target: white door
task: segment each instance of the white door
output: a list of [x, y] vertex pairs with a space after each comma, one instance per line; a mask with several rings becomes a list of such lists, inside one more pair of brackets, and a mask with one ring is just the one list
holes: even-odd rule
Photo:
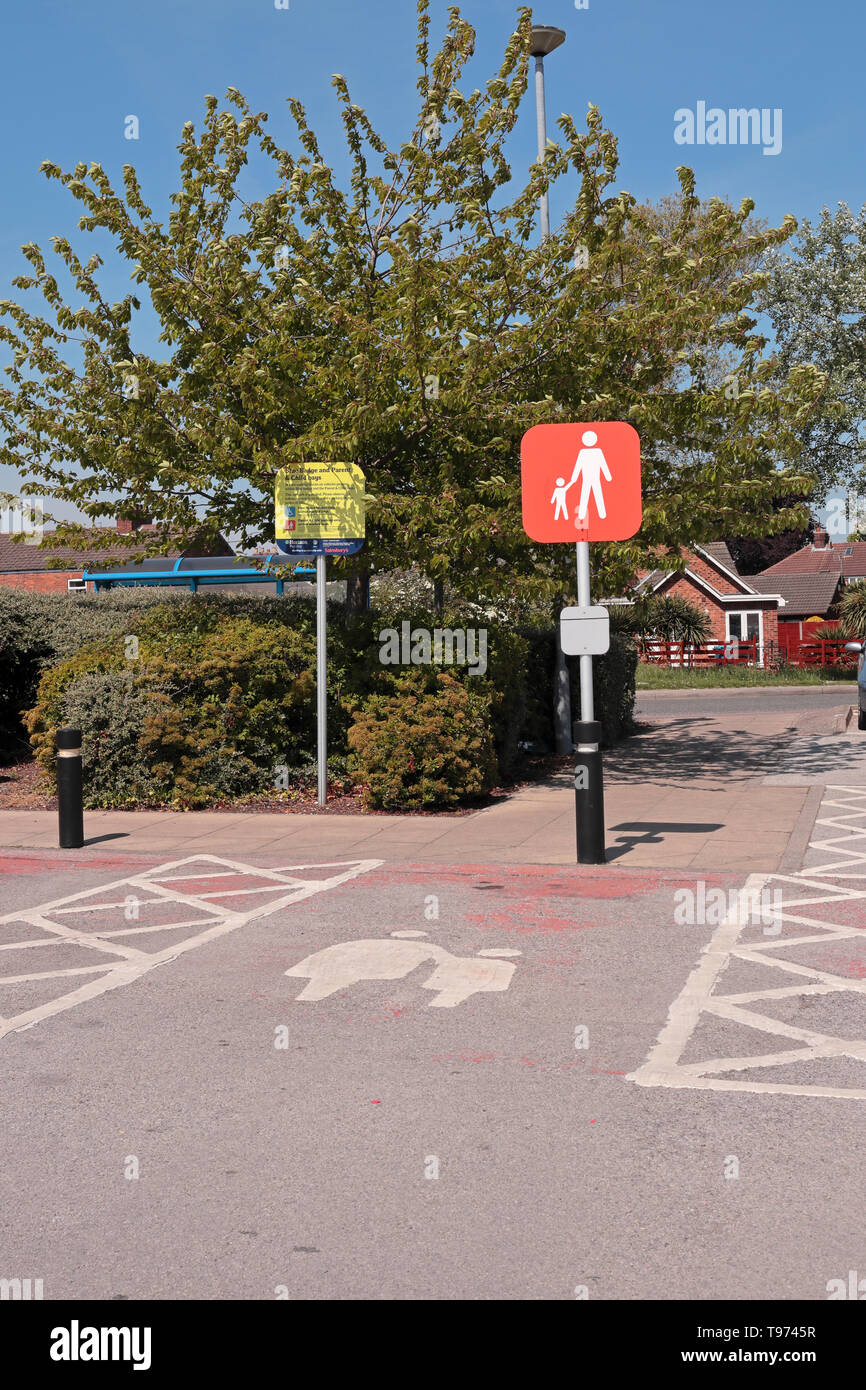
[[761, 610], [727, 611], [726, 618], [726, 627], [728, 640], [750, 641], [755, 639], [757, 643], [758, 665], [763, 665], [763, 623]]

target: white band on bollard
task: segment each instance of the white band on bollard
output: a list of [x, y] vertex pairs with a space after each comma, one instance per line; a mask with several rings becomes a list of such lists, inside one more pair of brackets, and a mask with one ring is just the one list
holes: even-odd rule
[[64, 758], [81, 757], [81, 749], [80, 747], [76, 749], [59, 749], [55, 751], [58, 758]]

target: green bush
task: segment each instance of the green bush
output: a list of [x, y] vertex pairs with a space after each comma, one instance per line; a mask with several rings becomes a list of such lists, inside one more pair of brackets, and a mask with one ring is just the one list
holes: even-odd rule
[[[309, 779], [315, 756], [315, 606], [308, 599], [186, 594], [156, 601], [146, 592], [102, 595], [64, 610], [65, 629], [51, 635], [43, 612], [29, 635], [39, 684], [25, 721], [39, 762], [53, 776], [55, 731], [62, 723], [80, 725], [85, 735], [85, 788], [89, 806], [166, 805], [200, 807], [275, 790], [283, 767], [294, 784]], [[419, 806], [452, 805], [516, 774], [526, 747], [538, 752], [552, 748], [552, 692], [556, 638], [552, 625], [520, 628], [479, 615], [414, 611], [350, 614], [340, 605], [328, 604], [329, 767], [332, 774], [351, 768], [369, 786], [369, 804]], [[381, 632], [388, 626], [400, 631], [404, 619], [410, 628], [487, 628], [487, 670], [473, 675], [468, 666], [389, 666], [380, 660]], [[608, 745], [631, 730], [636, 658], [634, 643], [614, 633], [609, 654], [595, 662], [596, 711]], [[419, 741], [408, 781], [400, 738], [372, 728], [381, 720], [376, 711], [388, 711], [397, 727]], [[463, 746], [480, 738], [476, 770], [462, 770]], [[437, 751], [428, 730], [438, 723], [445, 743]], [[50, 666], [50, 642], [68, 651]], [[574, 709], [577, 718], [577, 661], [572, 662]], [[454, 758], [447, 742], [452, 724], [459, 747]], [[396, 713], [404, 700], [415, 702], [404, 717]], [[26, 651], [23, 637], [12, 640], [16, 651]], [[138, 654], [130, 653], [129, 637], [136, 637]], [[381, 760], [391, 748], [390, 772]], [[452, 760], [444, 772], [436, 760]]]
[[[608, 652], [593, 662], [593, 685], [595, 716], [601, 722], [604, 745], [610, 746], [633, 732], [638, 652], [635, 642], [622, 634], [613, 632], [610, 637], [610, 647]], [[579, 710], [579, 691], [573, 702], [573, 710]]]
[[[82, 733], [82, 758], [84, 770], [84, 805], [89, 808], [135, 806], [146, 803], [154, 798], [150, 764], [142, 748], [142, 735], [152, 699], [151, 692], [137, 688], [131, 671], [107, 669], [79, 676], [68, 685], [60, 699], [60, 724], [81, 729]], [[49, 755], [49, 777], [54, 781], [54, 757]]]
[[496, 783], [496, 760], [489, 723], [489, 706], [483, 695], [474, 695], [450, 673], [414, 669], [396, 683], [394, 695], [368, 697], [347, 736], [352, 753], [349, 764], [362, 788], [365, 804], [372, 809], [413, 810], [452, 806], [485, 793]]
[[663, 641], [676, 641], [697, 644], [709, 640], [711, 628], [708, 614], [694, 602], [675, 594], [656, 595], [650, 594], [639, 598], [631, 605], [612, 605], [612, 631]]
[[855, 580], [845, 586], [839, 605], [840, 634], [845, 636], [847, 640], [862, 641], [866, 640], [866, 580]]
[[409, 623], [409, 634], [421, 628], [433, 635], [437, 631], [474, 630], [475, 656], [479, 654], [480, 632], [486, 632], [486, 669], [483, 674], [473, 672], [469, 665], [443, 664], [435, 668], [448, 673], [486, 700], [500, 776], [509, 777], [518, 766], [529, 706], [530, 674], [529, 669], [530, 645], [525, 636], [501, 624], [485, 620], [483, 615], [467, 620], [466, 614], [452, 609], [439, 614], [425, 608], [405, 609], [374, 614], [371, 637], [376, 647], [374, 670], [370, 670], [361, 663], [358, 647], [362, 634], [359, 628], [349, 629], [354, 649], [350, 667], [346, 674], [351, 710], [359, 709], [369, 693], [391, 693], [395, 680], [408, 670], [425, 669], [420, 667], [383, 667], [377, 659], [381, 633], [389, 628], [401, 634], [403, 622]]
[[[51, 772], [56, 728], [69, 720], [68, 698], [81, 711], [81, 678], [101, 672], [126, 677], [131, 690], [145, 701], [143, 721], [130, 734], [149, 769], [143, 794], [147, 803], [197, 807], [274, 785], [277, 766], [296, 767], [309, 761], [315, 744], [313, 654], [302, 632], [261, 625], [255, 613], [215, 623], [213, 611], [198, 614], [199, 622], [187, 622], [190, 613], [172, 608], [152, 613], [138, 623], [138, 655], [128, 660], [124, 635], [87, 648], [46, 673], [40, 684], [36, 705], [26, 718], [39, 761]], [[87, 796], [105, 795], [109, 799], [91, 804], [115, 804], [104, 765], [99, 777], [86, 749], [83, 767]], [[127, 741], [118, 736], [118, 785], [120, 781], [120, 753]]]
[[15, 756], [27, 745], [20, 713], [34, 703], [40, 678], [46, 668], [73, 655], [81, 649], [110, 635], [132, 631], [137, 616], [156, 605], [169, 606], [171, 591], [154, 589], [112, 591], [99, 595], [89, 594], [37, 593], [0, 585], [0, 762]]

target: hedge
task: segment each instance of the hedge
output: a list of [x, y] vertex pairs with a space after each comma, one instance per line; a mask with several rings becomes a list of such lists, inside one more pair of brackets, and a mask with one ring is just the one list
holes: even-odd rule
[[181, 596], [164, 589], [119, 590], [101, 594], [41, 594], [0, 585], [0, 763], [19, 756], [26, 743], [26, 735], [21, 720], [21, 711], [33, 705], [42, 671], [94, 642], [115, 633], [126, 633], [137, 616], [156, 605], [163, 606]]
[[[204, 807], [251, 795], [271, 794], [311, 778], [315, 751], [315, 606], [308, 599], [179, 594], [166, 601], [135, 593], [73, 600], [56, 633], [43, 612], [20, 646], [41, 676], [25, 723], [41, 765], [53, 777], [55, 730], [64, 723], [83, 729], [86, 805]], [[351, 774], [371, 807], [414, 809], [453, 805], [484, 795], [494, 784], [514, 777], [527, 750], [542, 752], [552, 749], [553, 628], [521, 628], [473, 617], [468, 626], [487, 630], [487, 667], [475, 675], [465, 666], [390, 666], [379, 660], [383, 629], [409, 623], [409, 630], [464, 627], [459, 611], [436, 616], [426, 610], [350, 615], [341, 604], [329, 604], [329, 772]], [[595, 662], [597, 711], [608, 744], [630, 731], [637, 655], [632, 641], [613, 634], [610, 654]], [[578, 714], [577, 663], [573, 664], [575, 718]], [[63, 658], [49, 666], [52, 642]], [[28, 602], [45, 603], [44, 596], [25, 596]]]

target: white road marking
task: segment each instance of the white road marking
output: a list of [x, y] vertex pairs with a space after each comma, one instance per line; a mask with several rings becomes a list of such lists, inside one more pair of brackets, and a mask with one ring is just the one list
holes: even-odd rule
[[286, 976], [307, 978], [309, 982], [297, 997], [297, 1001], [318, 1001], [363, 980], [392, 980], [405, 977], [426, 961], [435, 965], [432, 975], [422, 982], [423, 988], [437, 991], [437, 997], [429, 1001], [429, 1007], [454, 1007], [478, 992], [501, 992], [507, 990], [516, 967], [509, 961], [455, 956], [430, 941], [396, 940], [393, 933], [389, 938], [356, 940], [332, 945], [309, 956], [285, 972]]
[[[715, 932], [683, 990], [670, 1009], [666, 1025], [643, 1065], [626, 1078], [640, 1085], [866, 1099], [866, 1088], [760, 1080], [761, 1069], [830, 1058], [849, 1058], [866, 1062], [866, 1042], [791, 1025], [760, 1011], [762, 1001], [819, 995], [864, 995], [866, 979], [853, 978], [784, 958], [792, 948], [850, 939], [866, 944], [866, 887], [856, 887], [850, 880], [866, 878], [866, 789], [828, 786], [814, 827], [819, 835], [829, 828], [845, 831], [844, 835], [814, 839], [808, 848], [831, 855], [829, 862], [808, 867], [793, 875], [767, 874], [749, 876], [737, 902]], [[700, 1020], [718, 1018], [729, 1024], [742, 1024], [771, 1036], [801, 1045], [758, 1055], [732, 1056], [685, 1063], [681, 1060]], [[770, 885], [784, 891], [802, 888], [807, 895], [790, 899], [771, 909], [776, 923], [807, 927], [803, 934], [746, 942], [739, 939], [754, 928], [749, 922], [748, 906]], [[791, 985], [724, 993], [724, 972], [734, 959], [786, 972], [792, 979]], [[862, 926], [854, 927], [796, 913], [790, 910], [819, 904], [824, 906], [862, 901]], [[742, 1071], [743, 1081], [720, 1075]], [[845, 815], [823, 814], [844, 807]], [[861, 872], [848, 872], [857, 863]]]
[[[207, 854], [195, 854], [104, 885], [0, 916], [0, 924], [23, 924], [43, 930], [47, 937], [5, 944], [0, 950], [49, 945], [74, 945], [88, 952], [98, 951], [109, 957], [104, 963], [28, 974], [0, 975], [0, 1000], [3, 987], [38, 980], [63, 980], [82, 974], [98, 973], [100, 977], [54, 999], [8, 1017], [0, 1017], [0, 1037], [24, 1029], [108, 991], [129, 984], [184, 953], [228, 933], [257, 918], [270, 915], [379, 867], [384, 861], [373, 859], [319, 865], [295, 865], [280, 869], [265, 869]], [[141, 903], [166, 902], [194, 908], [199, 917], [165, 925], [118, 928], [106, 931], [75, 929], [56, 919], [59, 915], [106, 908], [115, 902], [109, 895], [125, 894], [116, 905], [119, 911], [136, 891], [153, 895]], [[269, 901], [244, 910], [229, 907], [222, 891], [189, 893], [167, 885], [188, 882], [207, 884], [211, 879], [231, 874], [274, 880], [274, 891], [283, 893]], [[119, 941], [117, 937], [184, 927], [195, 933], [155, 953]], [[341, 871], [318, 879], [293, 878], [292, 871], [337, 869]], [[169, 873], [186, 865], [201, 867], [201, 872]]]

